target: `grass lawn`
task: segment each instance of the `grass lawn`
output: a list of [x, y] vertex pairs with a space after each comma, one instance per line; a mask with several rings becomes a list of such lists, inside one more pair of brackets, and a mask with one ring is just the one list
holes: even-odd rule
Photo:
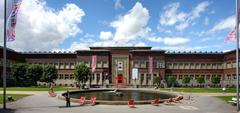
[[[47, 91], [50, 89], [47, 87], [7, 87], [7, 91]], [[54, 86], [53, 89], [55, 91], [60, 91], [73, 90], [77, 88], [72, 87], [68, 87], [58, 86]], [[0, 88], [0, 91], [4, 90], [2, 89], [4, 88]]]
[[[30, 96], [26, 94], [7, 94], [7, 96], [11, 96], [14, 100], [15, 101], [27, 96]], [[0, 104], [2, 104], [3, 100], [3, 94], [0, 94]], [[7, 102], [8, 102], [8, 101], [7, 100]]]
[[226, 101], [226, 102], [231, 100], [233, 99], [231, 98], [235, 96], [216, 96], [215, 97], [220, 99]]
[[[183, 92], [198, 93], [223, 93], [222, 90], [222, 88], [171, 88], [173, 89], [169, 88], [160, 88], [160, 90], [162, 90], [171, 91], [171, 90], [175, 92]], [[236, 92], [236, 88], [226, 88], [226, 91], [224, 92], [229, 93], [235, 93]]]

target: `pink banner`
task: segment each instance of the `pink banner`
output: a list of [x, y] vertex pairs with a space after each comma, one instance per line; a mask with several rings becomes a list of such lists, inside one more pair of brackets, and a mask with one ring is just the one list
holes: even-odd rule
[[236, 41], [236, 26], [227, 36], [225, 42], [234, 41]]
[[17, 22], [17, 16], [22, 0], [9, 0], [9, 4], [7, 4], [11, 6], [12, 4], [12, 7], [8, 7], [8, 10], [10, 13], [7, 20], [7, 26], [6, 30], [7, 34], [7, 41], [13, 41], [15, 40], [16, 30], [15, 31]]
[[149, 55], [149, 74], [153, 74], [153, 57], [150, 57]]
[[98, 56], [94, 55], [92, 57], [92, 62], [91, 69], [92, 67], [92, 72], [93, 74], [96, 70], [97, 62], [97, 57]]

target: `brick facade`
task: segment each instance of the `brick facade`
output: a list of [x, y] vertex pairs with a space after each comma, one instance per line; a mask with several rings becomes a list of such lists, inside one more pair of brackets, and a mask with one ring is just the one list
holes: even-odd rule
[[[124, 82], [128, 85], [133, 85], [132, 74], [132, 69], [137, 67], [138, 71], [138, 78], [136, 83], [143, 86], [148, 85], [153, 85], [153, 76], [160, 76], [164, 80], [168, 76], [176, 76], [179, 84], [181, 84], [181, 81], [184, 76], [188, 76], [192, 78], [191, 85], [196, 85], [196, 81], [195, 78], [200, 76], [205, 77], [206, 84], [210, 84], [210, 77], [217, 76], [221, 77], [221, 85], [234, 85], [236, 80], [235, 69], [235, 51], [225, 52], [226, 53], [220, 52], [166, 52], [163, 50], [151, 50], [151, 47], [90, 47], [90, 50], [80, 50], [73, 52], [17, 52], [13, 50], [8, 49], [7, 54], [9, 64], [10, 63], [18, 63], [39, 64], [43, 65], [50, 64], [55, 65], [58, 71], [58, 79], [54, 82], [58, 85], [70, 85], [75, 83], [74, 77], [73, 75], [74, 65], [81, 63], [83, 63], [90, 67], [91, 65], [92, 55], [97, 55], [97, 65], [96, 72], [92, 76], [92, 85], [103, 85], [106, 80], [109, 80], [110, 84], [115, 84], [115, 78], [121, 75], [124, 77]], [[149, 60], [149, 56], [153, 58], [153, 75], [148, 74]], [[0, 50], [0, 56], [2, 56], [2, 47]]]

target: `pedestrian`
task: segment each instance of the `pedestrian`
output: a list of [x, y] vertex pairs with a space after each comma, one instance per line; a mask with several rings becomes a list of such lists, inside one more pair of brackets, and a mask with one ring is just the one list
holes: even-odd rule
[[66, 107], [70, 107], [70, 95], [68, 89], [64, 96], [66, 101]]

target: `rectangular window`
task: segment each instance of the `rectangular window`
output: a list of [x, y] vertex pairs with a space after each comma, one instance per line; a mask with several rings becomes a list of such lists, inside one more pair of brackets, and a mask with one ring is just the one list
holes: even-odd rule
[[140, 61], [141, 68], [146, 68], [145, 62], [144, 61]]
[[149, 68], [149, 63], [150, 62], [146, 61], [146, 68]]
[[172, 69], [172, 63], [167, 63], [167, 67], [168, 69]]
[[207, 63], [207, 69], [212, 69], [212, 67], [210, 63]]
[[70, 68], [73, 69], [75, 68], [74, 63], [70, 63]]
[[108, 62], [107, 61], [103, 61], [103, 66], [104, 68], [108, 68]]
[[91, 74], [92, 78], [93, 81], [95, 78], [95, 74]]
[[65, 63], [65, 69], [70, 69], [69, 63]]
[[147, 74], [147, 80], [151, 80], [151, 74]]
[[72, 73], [70, 76], [70, 79], [74, 79], [74, 75]]
[[232, 78], [235, 79], [236, 79], [236, 74], [232, 74]]
[[229, 80], [231, 80], [231, 75], [229, 73], [227, 76], [228, 81]]
[[183, 69], [183, 63], [180, 63], [179, 65], [179, 69]]
[[195, 69], [194, 64], [192, 63], [190, 63], [190, 69]]
[[101, 61], [97, 61], [97, 66], [98, 68], [102, 68], [102, 62]]
[[153, 61], [153, 66], [154, 68], [158, 68], [157, 63], [156, 61]]
[[60, 74], [59, 77], [59, 79], [63, 79], [63, 74]]
[[62, 63], [60, 63], [60, 69], [64, 69], [64, 64]]
[[199, 77], [199, 75], [195, 75], [195, 79]]
[[221, 63], [218, 63], [217, 69], [218, 68], [219, 69], [223, 69], [223, 67]]
[[194, 75], [190, 75], [191, 80], [195, 79], [194, 78]]
[[227, 63], [227, 68], [231, 68], [231, 63]]
[[58, 63], [54, 63], [54, 64], [57, 70], [58, 68], [59, 70], [59, 66]]
[[200, 64], [198, 63], [194, 64], [196, 65], [196, 69], [200, 69]]
[[97, 73], [97, 83], [99, 83], [100, 79], [100, 75], [101, 74]]
[[165, 63], [162, 61], [158, 61], [158, 67], [161, 68], [165, 68]]
[[206, 80], [210, 80], [210, 75], [206, 75]]
[[174, 63], [173, 65], [173, 69], [178, 69], [178, 67], [177, 63]]
[[134, 66], [135, 68], [139, 68], [140, 67], [139, 62], [140, 61], [134, 61]]
[[201, 69], [206, 69], [206, 66], [203, 62], [201, 65]]
[[64, 79], [69, 79], [69, 75], [67, 74], [66, 73]]
[[181, 80], [183, 76], [181, 75], [179, 75], [179, 80]]
[[141, 74], [140, 78], [141, 76], [141, 86], [143, 84], [144, 78], [144, 74]]

